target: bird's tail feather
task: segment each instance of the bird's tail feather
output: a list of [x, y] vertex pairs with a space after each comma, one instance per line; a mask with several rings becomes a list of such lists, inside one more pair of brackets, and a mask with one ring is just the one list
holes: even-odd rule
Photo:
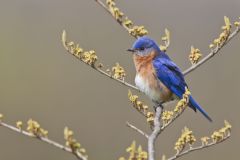
[[204, 116], [205, 117], [211, 122], [212, 122], [212, 119], [210, 117], [202, 107], [201, 109], [201, 106], [194, 100], [192, 96], [190, 96], [189, 99], [189, 103], [191, 108], [193, 108], [196, 112], [196, 109], [200, 111]]

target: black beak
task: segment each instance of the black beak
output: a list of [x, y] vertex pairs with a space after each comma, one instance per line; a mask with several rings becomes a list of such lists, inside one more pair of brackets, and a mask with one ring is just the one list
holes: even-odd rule
[[133, 53], [137, 51], [134, 49], [128, 49], [126, 50]]

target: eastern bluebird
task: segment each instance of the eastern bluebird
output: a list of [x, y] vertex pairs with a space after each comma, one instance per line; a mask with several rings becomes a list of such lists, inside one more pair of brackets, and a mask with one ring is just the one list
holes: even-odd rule
[[[181, 71], [177, 65], [171, 60], [167, 54], [160, 50], [158, 46], [155, 41], [146, 36], [137, 39], [130, 50], [129, 48], [128, 51], [133, 52], [133, 57], [136, 70], [136, 74], [135, 81], [137, 87], [148, 96], [154, 103], [161, 104], [165, 102], [169, 101], [173, 99], [181, 99], [185, 92], [185, 88], [188, 87], [186, 83], [183, 75]], [[189, 105], [194, 111], [199, 110], [209, 121], [213, 121], [208, 115], [194, 99], [191, 95], [189, 98]]]

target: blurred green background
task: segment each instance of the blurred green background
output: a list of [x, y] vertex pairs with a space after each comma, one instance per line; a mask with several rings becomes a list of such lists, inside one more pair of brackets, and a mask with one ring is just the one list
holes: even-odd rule
[[[61, 43], [61, 30], [66, 29], [69, 38], [77, 42], [86, 50], [95, 49], [100, 60], [107, 68], [118, 62], [127, 70], [127, 80], [133, 83], [135, 72], [131, 56], [126, 54], [126, 49], [132, 45], [134, 39], [122, 28], [93, 0], [20, 0], [0, 0], [0, 7], [0, 94], [0, 112], [4, 114], [6, 122], [13, 124], [18, 120], [26, 121], [30, 118], [36, 119], [45, 129], [49, 130], [49, 137], [64, 144], [63, 135], [63, 130], [66, 125], [75, 131], [75, 136], [86, 149], [91, 160], [98, 159], [105, 160], [116, 159], [125, 154], [125, 149], [134, 139], [146, 149], [146, 140], [137, 133], [126, 127], [125, 122], [130, 121], [140, 128], [149, 132], [145, 119], [131, 107], [127, 97], [127, 88], [101, 75], [66, 53]], [[156, 151], [159, 158], [163, 153], [169, 156], [175, 153], [173, 146], [183, 127], [187, 126], [192, 129], [198, 138], [202, 136], [209, 135], [215, 130], [223, 126], [223, 122], [226, 118], [233, 126], [232, 137], [227, 141], [214, 147], [187, 155], [183, 159], [189, 160], [216, 159], [222, 160], [229, 159], [237, 159], [240, 143], [240, 109], [239, 94], [240, 68], [239, 61], [240, 39], [239, 35], [222, 49], [220, 54], [194, 72], [188, 75], [186, 79], [194, 96], [213, 118], [215, 122], [209, 123], [200, 114], [196, 114], [188, 108], [183, 116], [166, 131], [160, 135], [157, 145]], [[200, 49], [205, 56], [209, 51], [208, 46], [220, 33], [224, 15], [228, 16], [232, 20], [237, 20], [240, 15], [240, 0], [203, 0], [199, 1], [187, 0], [170, 1], [166, 0], [133, 0], [129, 1], [117, 1], [118, 6], [137, 24], [142, 24], [150, 31], [149, 35], [160, 43], [161, 37], [164, 33], [164, 28], [168, 28], [171, 32], [171, 45], [167, 53], [184, 71], [191, 63], [187, 60], [191, 44]], [[40, 160], [45, 159], [74, 160], [75, 157], [58, 149], [0, 127], [0, 160]], [[152, 104], [145, 95], [140, 96], [148, 105]]]

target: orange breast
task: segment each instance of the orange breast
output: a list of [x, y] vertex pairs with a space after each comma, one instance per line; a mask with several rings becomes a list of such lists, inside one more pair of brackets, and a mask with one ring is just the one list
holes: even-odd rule
[[136, 69], [137, 74], [135, 80], [135, 82], [138, 88], [147, 95], [154, 101], [159, 102], [163, 102], [167, 101], [171, 99], [172, 95], [171, 91], [157, 78], [154, 67], [153, 68], [152, 62], [153, 58], [157, 55], [153, 52], [146, 56], [142, 56], [134, 55], [134, 61]]

